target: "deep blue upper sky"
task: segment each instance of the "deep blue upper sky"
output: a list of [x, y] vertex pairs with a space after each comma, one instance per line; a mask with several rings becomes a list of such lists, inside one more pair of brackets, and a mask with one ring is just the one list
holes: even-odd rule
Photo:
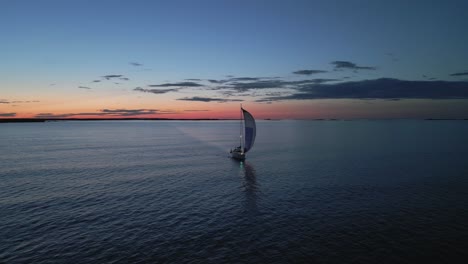
[[119, 70], [119, 66], [131, 61], [139, 62], [164, 75], [164, 79], [214, 77], [230, 74], [236, 75], [261, 76], [284, 75], [300, 69], [331, 69], [330, 61], [341, 60], [350, 61], [359, 65], [378, 67], [379, 71], [368, 73], [375, 77], [393, 77], [407, 79], [420, 79], [422, 75], [446, 79], [450, 73], [467, 70], [468, 52], [467, 16], [468, 1], [218, 1], [9, 1], [2, 4], [0, 19], [2, 72], [28, 71], [29, 67], [41, 67], [44, 74], [59, 71], [66, 75], [82, 74], [87, 72]]

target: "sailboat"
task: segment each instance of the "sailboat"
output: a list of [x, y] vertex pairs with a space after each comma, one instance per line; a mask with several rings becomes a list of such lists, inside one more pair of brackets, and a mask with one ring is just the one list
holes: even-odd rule
[[254, 117], [246, 110], [242, 108], [242, 104], [241, 106], [240, 132], [240, 146], [236, 147], [235, 149], [231, 149], [230, 153], [231, 153], [232, 158], [240, 160], [244, 160], [246, 154], [253, 146], [255, 141], [256, 133], [256, 126]]

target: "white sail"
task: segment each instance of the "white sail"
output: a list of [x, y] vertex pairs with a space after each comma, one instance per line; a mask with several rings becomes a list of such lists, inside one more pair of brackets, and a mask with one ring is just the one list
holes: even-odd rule
[[244, 118], [244, 133], [243, 137], [244, 145], [244, 153], [248, 152], [253, 146], [255, 141], [256, 133], [256, 126], [254, 117], [247, 111], [246, 110], [242, 108], [242, 110]]

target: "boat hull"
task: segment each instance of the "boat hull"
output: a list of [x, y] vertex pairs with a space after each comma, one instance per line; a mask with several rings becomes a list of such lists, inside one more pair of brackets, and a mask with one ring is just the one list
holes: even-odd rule
[[231, 152], [231, 157], [238, 160], [245, 160], [245, 153], [236, 152], [232, 151], [234, 152]]

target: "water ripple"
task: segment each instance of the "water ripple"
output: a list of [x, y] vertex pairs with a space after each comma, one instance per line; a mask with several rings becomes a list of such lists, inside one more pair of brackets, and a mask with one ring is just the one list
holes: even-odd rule
[[[225, 157], [227, 151], [232, 145], [232, 131], [237, 131], [238, 122], [100, 122], [31, 124], [30, 130], [14, 124], [0, 128], [0, 148], [11, 155], [0, 155], [0, 176], [0, 262], [11, 263], [243, 263], [350, 263], [385, 263], [450, 262], [465, 256], [468, 230], [467, 160], [468, 126], [462, 122], [442, 122], [436, 127], [417, 121], [401, 121], [395, 130], [395, 123], [377, 122], [260, 122], [256, 146], [243, 164]], [[418, 136], [431, 129], [432, 137]], [[448, 134], [452, 137], [449, 142], [442, 140]]]

